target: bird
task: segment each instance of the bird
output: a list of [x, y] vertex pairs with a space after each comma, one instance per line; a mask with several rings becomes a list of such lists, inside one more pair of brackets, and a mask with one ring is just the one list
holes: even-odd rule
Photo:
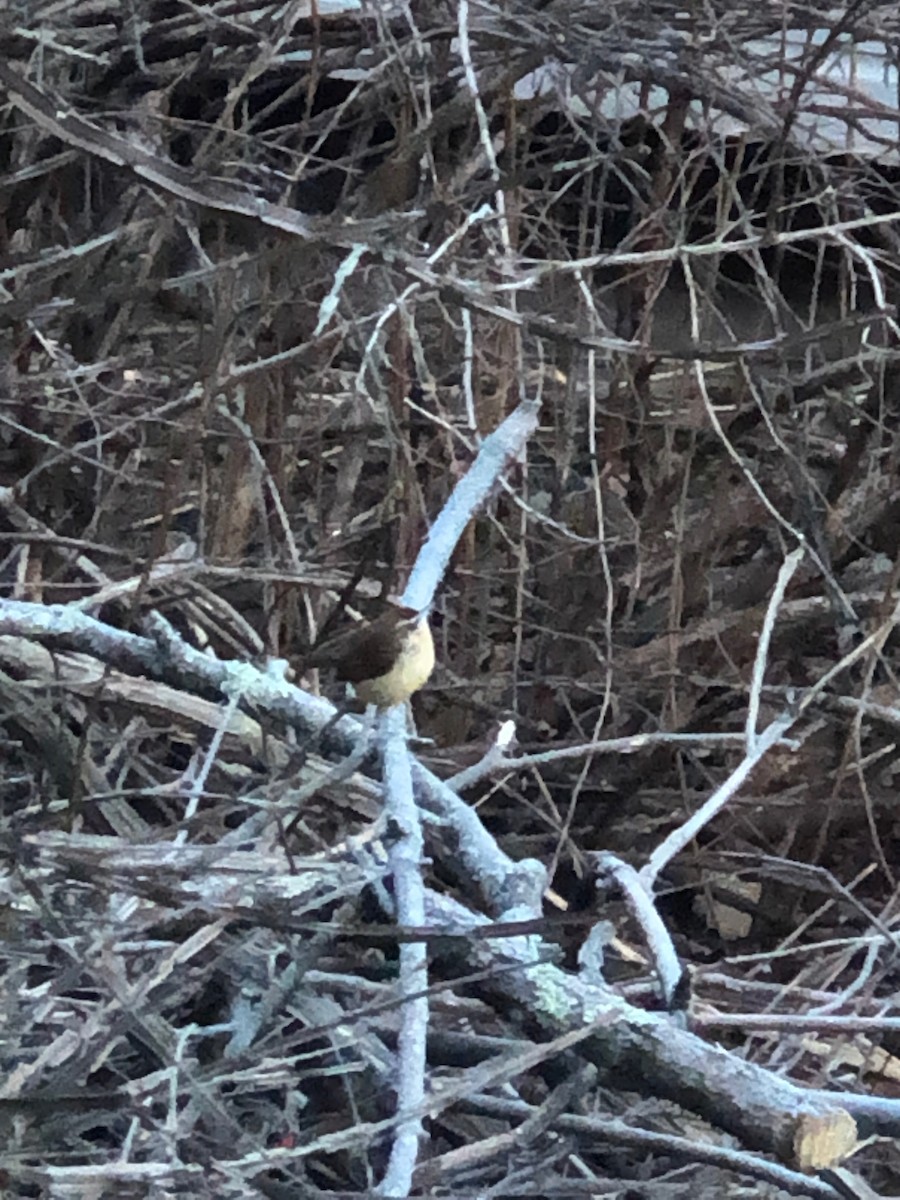
[[338, 680], [352, 684], [361, 702], [384, 709], [404, 703], [428, 681], [435, 664], [435, 653], [427, 608], [420, 610], [392, 604], [383, 614], [373, 621], [339, 634], [317, 646], [302, 660], [303, 669], [314, 667], [334, 668]]

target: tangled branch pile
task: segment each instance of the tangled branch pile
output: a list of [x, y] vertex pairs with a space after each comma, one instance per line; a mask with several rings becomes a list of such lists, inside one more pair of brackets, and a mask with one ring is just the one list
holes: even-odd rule
[[[416, 701], [420, 800], [427, 810], [429, 920], [454, 934], [432, 942], [427, 1139], [407, 1187], [388, 1195], [723, 1195], [746, 1175], [761, 1194], [848, 1195], [838, 1162], [865, 1132], [896, 1136], [897, 708], [895, 615], [900, 564], [898, 289], [900, 198], [895, 5], [591, 3], [372, 3], [25, 0], [0, 16], [0, 705], [2, 1170], [9, 1196], [363, 1196], [383, 1179], [405, 1094], [394, 1067], [404, 1028], [377, 769], [331, 771], [324, 754], [348, 750], [346, 725], [310, 741], [323, 710], [244, 664], [300, 657], [337, 610], [399, 591], [430, 527], [490, 433], [526, 398], [541, 403], [538, 431], [458, 546], [437, 603], [438, 673]], [[602, 909], [619, 935], [603, 952], [590, 864], [601, 850], [636, 868], [754, 754], [757, 732], [787, 713], [794, 727], [765, 754], [716, 818], [653, 879], [658, 910], [692, 976], [686, 1030], [664, 1011], [635, 916], [611, 890]], [[517, 862], [539, 859], [568, 918], [526, 928]], [[900, 1176], [889, 1142], [859, 1151], [852, 1169], [891, 1194]], [[484, 751], [500, 719], [515, 718], [519, 757]], [[486, 912], [512, 923], [507, 938], [460, 934]], [[453, 777], [492, 835], [440, 783]], [[497, 854], [482, 878], [469, 837]], [[788, 583], [782, 564], [798, 545], [804, 554]]]

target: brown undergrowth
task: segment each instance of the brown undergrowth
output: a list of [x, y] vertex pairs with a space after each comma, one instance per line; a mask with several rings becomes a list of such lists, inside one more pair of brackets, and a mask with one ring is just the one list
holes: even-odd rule
[[[429, 933], [428, 1113], [411, 1194], [424, 1196], [705, 1195], [847, 1194], [833, 1168], [895, 1194], [896, 993], [897, 587], [900, 576], [897, 111], [866, 92], [865, 75], [829, 73], [841, 47], [896, 44], [894, 5], [846, 5], [840, 24], [774, 3], [684, 11], [666, 4], [363, 5], [362, 9], [163, 0], [54, 6], [31, 0], [0, 18], [0, 886], [3, 938], [0, 954], [0, 1167], [9, 1196], [346, 1196], [376, 1191], [391, 1150], [400, 1001], [376, 764], [342, 772], [293, 714], [206, 676], [184, 647], [221, 662], [296, 661], [326, 625], [400, 590], [430, 528], [490, 433], [525, 397], [541, 399], [539, 429], [457, 546], [435, 608], [439, 669], [415, 703], [419, 761], [444, 780], [482, 763], [461, 789], [502, 852], [546, 866], [550, 890], [538, 931], [559, 975], [604, 984], [639, 1011], [663, 1008], [644, 931], [616, 886], [596, 893], [592, 853], [609, 852], [636, 869], [745, 762], [757, 734], [786, 712], [798, 717], [711, 822], [652, 879], [654, 900], [686, 973], [671, 1021], [783, 1084], [837, 1094], [856, 1120], [853, 1159], [825, 1114], [821, 1153], [778, 1097], [740, 1122], [703, 1067], [662, 1069], [658, 1045], [607, 1052], [546, 1042], [573, 1032], [548, 1020], [548, 998], [502, 985], [514, 962], [453, 928]], [[483, 911], [438, 823], [422, 871], [436, 899]], [[511, 720], [518, 742], [484, 761], [500, 722]], [[800, 545], [804, 555], [773, 607], [784, 559]], [[865, 1117], [846, 1097], [886, 1101]]]

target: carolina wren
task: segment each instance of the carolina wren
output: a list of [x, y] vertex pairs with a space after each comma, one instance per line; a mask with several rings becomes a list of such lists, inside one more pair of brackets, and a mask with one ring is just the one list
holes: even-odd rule
[[315, 648], [303, 661], [304, 668], [319, 666], [335, 668], [338, 679], [353, 684], [357, 695], [364, 704], [387, 708], [405, 702], [428, 681], [435, 664], [434, 646], [426, 611], [419, 611], [406, 607], [392, 606], [374, 621], [339, 635]]

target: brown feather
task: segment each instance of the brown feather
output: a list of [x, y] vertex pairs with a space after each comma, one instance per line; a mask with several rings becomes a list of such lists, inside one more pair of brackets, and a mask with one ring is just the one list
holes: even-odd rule
[[400, 642], [407, 629], [418, 621], [419, 613], [407, 607], [394, 606], [370, 624], [362, 624], [342, 632], [314, 648], [303, 660], [303, 667], [330, 667], [334, 669], [339, 680], [355, 684], [382, 676], [390, 670], [400, 652]]

